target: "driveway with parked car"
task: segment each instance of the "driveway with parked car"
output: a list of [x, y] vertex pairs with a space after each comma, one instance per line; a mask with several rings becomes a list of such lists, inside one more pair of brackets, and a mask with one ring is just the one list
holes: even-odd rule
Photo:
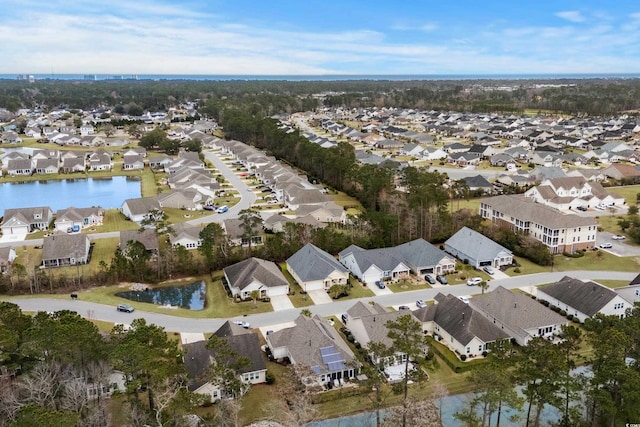
[[617, 256], [625, 257], [630, 256], [640, 256], [640, 247], [630, 244], [629, 239], [622, 235], [609, 233], [609, 232], [598, 232], [596, 245], [600, 248]]

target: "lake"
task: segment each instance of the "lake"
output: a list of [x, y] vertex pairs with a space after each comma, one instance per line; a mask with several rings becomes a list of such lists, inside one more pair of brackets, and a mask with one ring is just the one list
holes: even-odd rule
[[128, 299], [134, 301], [150, 303], [160, 305], [167, 305], [184, 308], [191, 310], [203, 310], [206, 306], [206, 283], [201, 281], [186, 285], [166, 286], [139, 291], [118, 292], [116, 296]]
[[141, 197], [141, 183], [138, 177], [117, 176], [109, 178], [90, 178], [43, 181], [32, 181], [17, 183], [0, 183], [0, 211], [11, 208], [33, 207], [40, 206], [49, 206], [54, 211], [74, 206], [79, 208], [86, 207], [99, 206], [104, 209], [113, 208], [120, 208], [125, 199]]

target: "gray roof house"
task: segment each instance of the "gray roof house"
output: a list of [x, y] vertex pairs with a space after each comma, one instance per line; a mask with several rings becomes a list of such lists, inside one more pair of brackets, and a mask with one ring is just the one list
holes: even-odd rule
[[151, 211], [160, 210], [161, 208], [158, 201], [157, 196], [131, 199], [126, 199], [123, 203], [121, 210], [124, 215], [132, 221], [139, 223], [150, 216]]
[[68, 229], [76, 227], [80, 229], [92, 226], [102, 225], [103, 221], [103, 213], [102, 209], [98, 207], [84, 208], [79, 208], [71, 207], [69, 208], [60, 210], [56, 212], [56, 218], [54, 222], [55, 228], [60, 231], [68, 231]]
[[325, 320], [316, 315], [311, 318], [301, 315], [295, 320], [295, 326], [271, 333], [267, 332], [265, 339], [273, 357], [277, 360], [287, 359], [293, 364], [303, 365], [310, 369], [309, 376], [303, 379], [302, 383], [309, 387], [325, 385], [330, 382], [334, 383], [346, 379], [354, 378], [357, 374], [357, 368], [353, 367], [357, 363], [357, 359], [347, 344], [333, 327]]
[[245, 231], [242, 220], [238, 218], [224, 219], [223, 227], [232, 244], [236, 246], [249, 246], [249, 239], [252, 246], [261, 245], [263, 244], [263, 227], [260, 225], [256, 225], [252, 228], [250, 237], [245, 236]]
[[488, 345], [496, 341], [510, 338], [508, 334], [472, 307], [456, 296], [439, 293], [435, 298], [435, 304], [416, 310], [415, 314], [422, 321], [425, 332], [431, 333], [441, 342], [458, 354], [473, 357], [481, 354], [489, 349]]
[[513, 256], [512, 252], [478, 232], [467, 227], [463, 227], [445, 242], [445, 251], [462, 261], [467, 260], [469, 264], [477, 268], [489, 265], [493, 267], [499, 268], [513, 263]]
[[255, 290], [259, 291], [261, 298], [283, 295], [287, 295], [289, 291], [289, 283], [277, 265], [273, 262], [253, 257], [247, 259], [227, 267], [222, 270], [233, 295], [245, 299], [251, 298], [251, 292]]
[[46, 230], [53, 218], [53, 213], [50, 207], [35, 207], [29, 208], [5, 209], [2, 223], [0, 227], [4, 236], [14, 234], [25, 234], [37, 229]]
[[585, 282], [571, 277], [565, 276], [559, 281], [553, 284], [538, 288], [538, 299], [547, 301], [551, 304], [556, 306], [577, 318], [581, 322], [600, 313], [604, 315], [611, 315], [624, 318], [626, 309], [633, 307], [630, 303], [613, 290], [597, 283], [591, 282]]
[[366, 284], [373, 284], [377, 281], [384, 280], [398, 281], [403, 277], [408, 275], [410, 271], [410, 267], [401, 259], [397, 257], [392, 248], [386, 248], [366, 250], [355, 245], [351, 245], [339, 253], [339, 260], [353, 275]]
[[334, 285], [344, 285], [348, 283], [349, 274], [349, 270], [341, 264], [330, 254], [310, 243], [308, 243], [302, 248], [286, 260], [287, 269], [292, 276], [298, 283], [305, 292], [320, 290], [328, 290]]
[[45, 237], [43, 241], [42, 256], [42, 266], [46, 268], [66, 266], [89, 263], [90, 243], [87, 234], [62, 234]]
[[481, 295], [477, 295], [470, 299], [469, 305], [503, 330], [520, 345], [525, 345], [534, 337], [552, 338], [561, 332], [561, 327], [569, 322], [566, 318], [558, 314], [522, 293], [516, 293], [500, 286], [491, 292]]
[[142, 244], [149, 253], [156, 254], [159, 252], [159, 240], [155, 229], [145, 229], [141, 231], [137, 230], [126, 230], [120, 231], [120, 239], [119, 246], [120, 250], [124, 250], [130, 241], [138, 242]]
[[444, 252], [422, 238], [420, 238], [397, 246], [393, 248], [394, 253], [408, 266], [414, 274], [419, 275], [428, 273], [441, 274], [445, 274], [455, 270], [455, 260]]
[[170, 242], [172, 246], [180, 245], [188, 249], [195, 249], [201, 246], [202, 242], [200, 237], [200, 233], [204, 228], [200, 226], [192, 226], [185, 223], [178, 223], [173, 225], [173, 231], [169, 235]]
[[617, 294], [621, 296], [627, 301], [631, 304], [633, 304], [640, 301], [640, 284], [635, 284], [631, 283], [627, 286], [621, 287], [614, 289]]
[[[227, 321], [213, 334], [217, 337], [228, 341], [230, 349], [239, 355], [245, 357], [249, 360], [249, 364], [238, 373], [241, 380], [247, 388], [251, 384], [265, 383], [266, 379], [266, 365], [260, 345], [258, 334]], [[189, 375], [189, 383], [187, 387], [189, 391], [210, 396], [214, 402], [223, 398], [232, 397], [231, 393], [223, 390], [219, 384], [209, 381], [208, 369], [211, 364], [215, 362], [215, 351], [206, 347], [208, 341], [198, 341], [196, 342], [183, 344], [185, 366]]]

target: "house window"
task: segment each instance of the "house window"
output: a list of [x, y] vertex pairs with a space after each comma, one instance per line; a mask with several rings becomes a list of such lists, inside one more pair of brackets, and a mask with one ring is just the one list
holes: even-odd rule
[[466, 347], [466, 353], [469, 354], [471, 350], [470, 347]]
[[618, 303], [614, 304], [614, 310], [622, 309], [624, 307], [624, 303]]

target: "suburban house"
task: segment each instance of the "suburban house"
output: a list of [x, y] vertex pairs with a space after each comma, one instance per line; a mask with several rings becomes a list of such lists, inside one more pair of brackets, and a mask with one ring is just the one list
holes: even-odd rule
[[177, 223], [172, 226], [174, 231], [169, 234], [170, 243], [174, 247], [178, 245], [185, 247], [187, 249], [195, 249], [201, 246], [202, 240], [200, 237], [200, 233], [204, 227], [198, 226], [192, 226], [185, 223]]
[[8, 271], [9, 267], [13, 262], [17, 256], [15, 249], [12, 247], [0, 247], [0, 273], [4, 274]]
[[142, 198], [128, 199], [125, 200], [121, 208], [123, 215], [132, 221], [139, 223], [146, 219], [148, 219], [152, 216], [153, 212], [161, 210], [156, 196]]
[[479, 175], [462, 178], [464, 181], [468, 189], [475, 192], [481, 192], [485, 194], [489, 194], [493, 192], [494, 188], [492, 184], [482, 175], [478, 174]]
[[250, 235], [247, 235], [247, 231], [245, 231], [243, 222], [240, 218], [224, 219], [223, 227], [232, 244], [236, 246], [248, 246], [250, 242], [252, 246], [263, 245], [263, 229], [261, 225], [257, 224], [252, 227]]
[[54, 224], [56, 230], [68, 232], [70, 228], [74, 232], [87, 227], [103, 225], [103, 213], [102, 209], [98, 207], [84, 208], [79, 208], [71, 207], [56, 212], [56, 217]]
[[[381, 343], [389, 348], [393, 348], [393, 341], [389, 338], [388, 333], [387, 322], [392, 321], [397, 321], [399, 317], [407, 315], [412, 317], [412, 320], [418, 321], [410, 310], [390, 311], [377, 304], [371, 305], [359, 301], [352, 309], [348, 310], [348, 319], [347, 326], [356, 341], [365, 349], [372, 342]], [[382, 364], [388, 377], [390, 382], [398, 381], [403, 377], [404, 371], [403, 367], [407, 360], [408, 356], [405, 352], [396, 351], [393, 355], [384, 357], [383, 360], [373, 358], [373, 363], [377, 365]]]
[[287, 295], [289, 291], [289, 283], [277, 265], [273, 262], [253, 257], [247, 259], [227, 267], [223, 269], [224, 275], [230, 289], [234, 297], [239, 297], [242, 299], [250, 299], [252, 291], [259, 291], [259, 298]]
[[17, 158], [15, 159], [9, 159], [7, 163], [7, 175], [31, 175], [35, 169], [30, 159], [23, 159]]
[[411, 272], [416, 275], [421, 275], [429, 273], [438, 274], [446, 274], [455, 271], [455, 260], [444, 252], [420, 237], [412, 241], [401, 244], [391, 249], [410, 269]]
[[386, 248], [366, 250], [355, 245], [351, 245], [339, 253], [339, 260], [354, 276], [367, 285], [372, 285], [377, 281], [385, 280], [398, 281], [402, 278], [410, 274], [410, 267], [399, 258], [397, 257], [392, 248]]
[[525, 294], [513, 292], [499, 285], [494, 291], [481, 295], [477, 295], [470, 299], [469, 305], [498, 327], [503, 330], [520, 345], [525, 346], [533, 337], [542, 337], [551, 339], [561, 332], [561, 327], [569, 323], [566, 317], [561, 316]]
[[141, 230], [126, 230], [120, 231], [120, 235], [119, 250], [124, 251], [130, 241], [140, 243], [144, 246], [146, 251], [152, 255], [155, 255], [159, 253], [159, 240], [155, 229], [147, 229], [149, 228]]
[[634, 284], [632, 283], [627, 286], [620, 287], [613, 290], [622, 297], [632, 306], [637, 302], [640, 302], [640, 284]]
[[44, 268], [68, 266], [88, 263], [90, 259], [90, 246], [89, 237], [85, 234], [63, 234], [59, 235], [44, 237], [42, 249], [42, 265]]
[[135, 155], [125, 155], [123, 158], [123, 170], [140, 170], [144, 169], [144, 156], [137, 154]]
[[272, 215], [264, 221], [264, 229], [270, 232], [275, 233], [283, 232], [285, 229], [287, 223], [297, 224], [301, 224], [312, 228], [313, 229], [323, 228], [327, 226], [326, 224], [320, 222], [310, 215], [301, 217], [291, 218], [278, 214]]
[[581, 322], [600, 313], [604, 315], [611, 315], [624, 318], [626, 309], [633, 307], [630, 303], [613, 290], [605, 286], [592, 282], [584, 282], [575, 278], [565, 276], [559, 281], [551, 285], [539, 287], [537, 291], [538, 300], [548, 301], [552, 305], [556, 306], [565, 311], [568, 315], [572, 315]]
[[24, 234], [36, 230], [46, 230], [53, 219], [53, 211], [48, 207], [35, 207], [29, 208], [5, 209], [2, 224], [0, 225], [3, 235], [20, 234]]
[[49, 159], [34, 159], [35, 166], [34, 164], [35, 173], [42, 174], [54, 174], [59, 172], [59, 160], [56, 158], [51, 158]]
[[287, 259], [286, 263], [287, 269], [292, 276], [305, 292], [320, 290], [328, 291], [334, 285], [344, 285], [348, 284], [349, 274], [349, 270], [342, 265], [330, 254], [308, 242], [304, 247]]
[[298, 217], [311, 216], [321, 223], [345, 223], [347, 217], [345, 209], [332, 201], [315, 204], [310, 204], [300, 205], [296, 210], [296, 214]]
[[484, 219], [489, 219], [494, 223], [511, 229], [515, 231], [526, 233], [545, 244], [553, 254], [567, 252], [572, 253], [578, 250], [594, 248], [597, 235], [597, 220], [592, 217], [585, 217], [572, 214], [564, 214], [550, 207], [536, 202], [531, 199], [521, 195], [502, 195], [480, 200], [480, 214]]
[[[241, 380], [247, 388], [252, 384], [264, 383], [266, 379], [266, 366], [260, 346], [259, 335], [227, 320], [214, 334], [215, 337], [228, 341], [229, 349], [240, 356], [247, 358], [249, 363], [238, 373]], [[211, 376], [208, 372], [209, 367], [216, 362], [216, 354], [214, 350], [207, 348], [207, 341], [198, 341], [182, 344], [185, 366], [189, 374], [189, 383], [187, 387], [191, 392], [209, 396], [213, 403], [223, 398], [231, 398], [235, 396], [229, 391], [223, 390], [221, 385], [211, 380]]]
[[161, 208], [171, 208], [191, 210], [195, 210], [200, 207], [204, 197], [198, 191], [191, 189], [187, 189], [183, 190], [174, 190], [169, 193], [162, 193], [157, 196], [157, 201]]
[[108, 153], [101, 150], [99, 150], [90, 154], [88, 160], [88, 167], [90, 171], [94, 171], [111, 170], [113, 165], [111, 157]]
[[307, 376], [301, 380], [306, 387], [321, 386], [331, 387], [339, 384], [344, 380], [355, 378], [358, 372], [356, 365], [357, 359], [352, 351], [333, 326], [317, 315], [311, 318], [301, 315], [295, 321], [295, 326], [272, 332], [268, 331], [265, 337], [271, 356], [276, 360], [289, 360], [291, 364], [302, 366], [309, 369]]
[[477, 268], [489, 265], [496, 268], [513, 264], [513, 256], [512, 252], [485, 236], [465, 226], [457, 232], [444, 243], [445, 251], [462, 261]]
[[531, 188], [524, 193], [525, 196], [531, 198], [537, 202], [562, 210], [574, 209], [580, 206], [589, 208], [601, 205], [611, 206], [616, 205], [624, 205], [625, 199], [619, 196], [608, 193], [598, 182], [591, 182], [584, 178], [580, 177], [565, 177], [567, 178], [546, 179], [539, 185]]
[[414, 312], [414, 316], [422, 323], [424, 332], [433, 335], [435, 339], [444, 344], [459, 355], [464, 355], [470, 359], [490, 350], [490, 345], [494, 342], [510, 338], [506, 332], [473, 308], [473, 307], [456, 296], [439, 293], [435, 297], [435, 304], [420, 308]]

